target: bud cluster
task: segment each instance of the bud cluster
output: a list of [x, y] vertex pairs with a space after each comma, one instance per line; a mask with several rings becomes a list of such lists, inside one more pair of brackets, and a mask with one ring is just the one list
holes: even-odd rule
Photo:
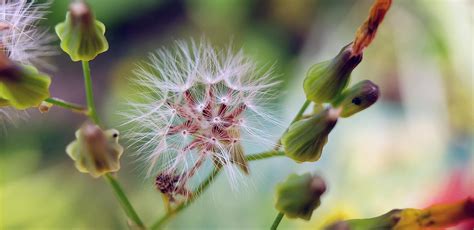
[[320, 157], [324, 146], [327, 142], [329, 133], [332, 131], [339, 117], [348, 117], [369, 107], [377, 101], [379, 96], [379, 87], [370, 81], [366, 80], [360, 82], [351, 87], [347, 88], [350, 78], [352, 72], [362, 59], [362, 53], [358, 54], [353, 54], [353, 48], [352, 43], [342, 48], [337, 56], [331, 60], [316, 64], [310, 68], [304, 82], [304, 90], [308, 101], [315, 102], [315, 108], [312, 114], [303, 119], [292, 124], [282, 138], [282, 143], [284, 147], [286, 155], [298, 162], [317, 161]]

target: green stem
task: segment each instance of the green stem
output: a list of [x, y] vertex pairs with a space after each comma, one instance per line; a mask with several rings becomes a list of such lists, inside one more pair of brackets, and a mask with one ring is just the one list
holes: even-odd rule
[[176, 208], [169, 212], [168, 212], [162, 217], [155, 222], [150, 228], [152, 230], [157, 229], [161, 229], [162, 225], [164, 224], [175, 215], [187, 207], [197, 199], [209, 186], [214, 180], [221, 170], [221, 167], [217, 168], [214, 168], [214, 169], [210, 175], [199, 185], [193, 193], [191, 197], [186, 201], [177, 206]]
[[88, 114], [91, 119], [92, 119], [94, 123], [98, 124], [99, 123], [99, 119], [96, 110], [94, 100], [92, 85], [91, 74], [90, 70], [89, 63], [88, 61], [82, 61], [82, 66], [83, 70], [85, 87], [88, 110]]
[[280, 212], [279, 212], [274, 221], [270, 229], [272, 230], [276, 230], [284, 216], [284, 214]]
[[251, 161], [260, 160], [277, 156], [284, 156], [284, 152], [282, 151], [271, 151], [267, 152], [264, 152], [255, 154], [247, 155], [246, 158], [247, 161]]
[[68, 102], [58, 98], [49, 98], [44, 101], [46, 102], [75, 112], [82, 113], [87, 115], [87, 108], [85, 108], [82, 106], [74, 103]]
[[[219, 173], [222, 168], [215, 168], [211, 174], [199, 185], [193, 194], [193, 196], [185, 202], [181, 204], [174, 209], [168, 212], [151, 226], [150, 229], [160, 229], [162, 226], [164, 224], [176, 214], [184, 209], [197, 199], [208, 187], [214, 180]], [[252, 161], [264, 159], [273, 157], [278, 156], [283, 156], [285, 152], [279, 151], [270, 151], [250, 155], [246, 156], [246, 161]]]
[[131, 204], [128, 199], [119, 183], [113, 176], [108, 173], [103, 176], [104, 177], [108, 183], [109, 183], [113, 190], [116, 197], [120, 203], [127, 216], [139, 227], [142, 229], [146, 228]]
[[[131, 204], [128, 199], [125, 193], [119, 183], [114, 177], [107, 173], [104, 177], [112, 188], [122, 208], [126, 214], [139, 228], [144, 229], [146, 228]], [[82, 65], [84, 77], [85, 89], [86, 93], [87, 105], [88, 109], [87, 114], [90, 118], [95, 124], [99, 124], [99, 118], [96, 111], [92, 86], [91, 74], [89, 65], [89, 61], [82, 61]]]

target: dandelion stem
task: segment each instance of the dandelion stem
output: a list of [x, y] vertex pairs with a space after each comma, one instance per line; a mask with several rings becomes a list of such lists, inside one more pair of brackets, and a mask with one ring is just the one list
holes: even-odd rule
[[113, 190], [116, 197], [120, 203], [127, 216], [139, 227], [142, 229], [146, 228], [131, 204], [128, 199], [119, 183], [113, 176], [108, 173], [103, 176], [104, 177], [108, 183], [109, 183]]
[[177, 206], [176, 208], [169, 212], [168, 212], [162, 217], [155, 222], [150, 228], [152, 230], [157, 229], [161, 229], [162, 225], [164, 224], [171, 218], [176, 214], [181, 211], [187, 207], [197, 199], [208, 187], [214, 180], [221, 170], [221, 167], [217, 168], [214, 168], [214, 169], [210, 175], [197, 187], [193, 193], [193, 195], [186, 201]]
[[246, 158], [247, 161], [252, 161], [264, 159], [273, 157], [278, 156], [284, 156], [284, 152], [282, 151], [270, 151], [268, 152], [264, 152], [255, 154], [247, 155]]
[[68, 102], [58, 98], [49, 98], [44, 101], [54, 105], [70, 110], [74, 112], [82, 113], [87, 115], [87, 108], [84, 107], [80, 105], [74, 103]]
[[90, 69], [88, 61], [82, 61], [82, 65], [84, 77], [85, 86], [87, 103], [88, 109], [88, 113], [89, 117], [93, 120], [94, 123], [98, 124], [99, 122], [99, 118], [98, 118], [95, 106], [93, 93], [91, 75]]
[[276, 230], [284, 216], [285, 215], [281, 212], [279, 212], [274, 221], [270, 229], [272, 230]]
[[[298, 112], [290, 123], [290, 125], [294, 123], [302, 118], [304, 113], [308, 107], [311, 103], [311, 101], [310, 100], [306, 100]], [[284, 132], [282, 135], [278, 140], [276, 144], [274, 149], [272, 150], [278, 150], [281, 146], [281, 139], [286, 132], [288, 132], [289, 128], [289, 126]]]

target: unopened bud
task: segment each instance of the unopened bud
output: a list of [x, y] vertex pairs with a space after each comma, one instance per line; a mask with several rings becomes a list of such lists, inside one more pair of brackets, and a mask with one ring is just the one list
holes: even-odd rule
[[49, 97], [49, 88], [51, 81], [49, 76], [39, 73], [37, 69], [32, 66], [22, 65], [18, 65], [9, 60], [4, 54], [0, 54], [0, 105], [8, 105], [18, 109], [25, 109], [31, 107], [36, 107], [40, 105], [42, 101]]
[[341, 117], [348, 117], [369, 107], [377, 101], [379, 97], [379, 87], [369, 80], [365, 80], [360, 82], [348, 89], [344, 91], [335, 103], [335, 107], [342, 107]]
[[414, 229], [444, 229], [448, 227], [454, 226], [464, 221], [474, 219], [474, 199], [470, 197], [451, 203], [433, 205], [424, 209], [415, 209], [411, 208], [403, 209], [395, 209], [383, 215], [376, 217], [365, 219], [357, 219], [340, 221], [329, 226], [324, 229], [331, 230], [346, 230], [379, 229], [395, 230]]
[[119, 160], [123, 152], [123, 147], [118, 142], [119, 134], [117, 130], [112, 129], [104, 131], [96, 125], [85, 123], [76, 133], [76, 140], [69, 144], [66, 149], [67, 154], [75, 161], [75, 166], [80, 172], [89, 173], [94, 177], [98, 177], [109, 172], [117, 172], [120, 168], [120, 164]]
[[337, 122], [339, 116], [340, 110], [336, 109], [328, 108], [309, 118], [298, 121], [291, 125], [282, 138], [282, 142], [286, 155], [298, 162], [312, 162], [316, 161], [320, 158], [324, 146], [327, 142], [329, 134]]
[[324, 103], [331, 102], [342, 92], [349, 82], [350, 78], [350, 75], [354, 69], [362, 60], [362, 54], [358, 55], [352, 55], [352, 46], [349, 44], [343, 48], [337, 56], [331, 60], [316, 64], [310, 68], [304, 81], [304, 89], [307, 99], [319, 104]]
[[82, 0], [75, 0], [70, 5], [69, 11], [66, 15], [66, 18], [64, 22], [58, 24], [55, 28], [57, 34], [61, 41], [60, 45], [64, 52], [68, 53], [73, 61], [89, 61], [94, 59], [99, 54], [108, 50], [108, 43], [104, 35], [105, 33], [105, 25], [101, 22], [95, 19], [93, 13], [87, 4]]
[[[336, 222], [325, 228], [327, 230], [350, 230], [381, 229], [385, 229], [390, 230], [394, 228], [400, 220], [400, 215], [402, 210], [397, 209], [389, 212], [383, 215], [377, 217], [365, 219], [356, 219]], [[407, 229], [411, 229], [413, 228], [405, 228]], [[419, 228], [414, 228], [415, 230]]]
[[287, 179], [287, 180], [277, 185], [276, 192], [276, 203], [275, 205], [277, 210], [283, 213], [289, 218], [300, 218], [306, 220], [310, 220], [313, 212], [320, 204], [321, 195], [326, 191], [326, 186], [324, 180], [318, 176], [307, 173], [302, 175], [291, 174]]

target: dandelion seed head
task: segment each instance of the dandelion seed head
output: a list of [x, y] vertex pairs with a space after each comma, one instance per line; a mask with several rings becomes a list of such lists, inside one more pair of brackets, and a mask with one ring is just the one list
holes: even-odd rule
[[50, 56], [56, 54], [56, 49], [50, 43], [55, 40], [54, 36], [50, 35], [47, 29], [41, 28], [38, 24], [44, 17], [51, 2], [41, 3], [37, 3], [37, 1], [19, 0], [0, 0], [0, 51], [6, 54], [9, 59], [24, 64], [35, 64], [47, 67], [51, 67], [41, 59], [46, 56]]
[[139, 91], [138, 99], [127, 103], [128, 110], [122, 114], [126, 120], [125, 125], [130, 125], [127, 135], [136, 149], [137, 157], [148, 164], [148, 175], [158, 176], [160, 188], [169, 190], [169, 184], [164, 183], [163, 178], [176, 184], [176, 191], [181, 191], [185, 183], [198, 172], [203, 165], [213, 165], [226, 168], [226, 173], [232, 185], [243, 176], [236, 166], [238, 162], [232, 156], [238, 145], [252, 143], [262, 146], [270, 146], [272, 135], [266, 130], [269, 123], [281, 125], [268, 111], [267, 107], [275, 95], [276, 82], [271, 71], [261, 69], [250, 59], [244, 56], [242, 51], [234, 52], [232, 48], [222, 49], [215, 48], [208, 41], [202, 40], [198, 42], [192, 41], [188, 43], [181, 41], [177, 42], [173, 49], [163, 49], [151, 54], [148, 61], [137, 68], [133, 80], [134, 85]]

